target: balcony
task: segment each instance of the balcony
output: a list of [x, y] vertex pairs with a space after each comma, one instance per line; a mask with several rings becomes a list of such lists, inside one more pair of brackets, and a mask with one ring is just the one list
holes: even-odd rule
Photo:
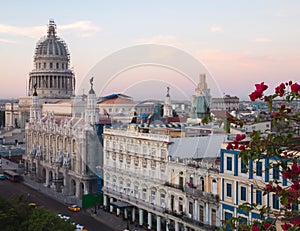
[[191, 224], [195, 225], [199, 227], [203, 227], [208, 230], [215, 230], [216, 228], [216, 226], [204, 223], [204, 222], [197, 220], [193, 219], [190, 214], [186, 214], [185, 212], [181, 211], [179, 212], [166, 209], [165, 208], [165, 213], [166, 213], [173, 216], [183, 220], [184, 221], [190, 224]]
[[220, 199], [219, 195], [208, 192], [205, 192], [195, 187], [184, 186], [184, 190], [187, 194], [188, 195], [196, 197], [198, 197], [203, 200], [211, 202], [215, 202], [218, 203]]
[[163, 185], [173, 188], [183, 191], [184, 191], [184, 187], [182, 185], [174, 184], [169, 182], [165, 182], [165, 184]]

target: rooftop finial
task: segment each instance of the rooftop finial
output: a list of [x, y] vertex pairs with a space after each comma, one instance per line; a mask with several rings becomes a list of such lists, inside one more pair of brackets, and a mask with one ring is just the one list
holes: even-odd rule
[[94, 90], [93, 89], [93, 81], [94, 77], [91, 77], [90, 80], [91, 88], [89, 92], [89, 94], [95, 94]]
[[170, 87], [168, 85], [167, 90], [167, 95], [165, 96], [169, 97], [170, 95], [169, 96]]
[[48, 29], [48, 36], [55, 36], [56, 32], [56, 25], [53, 19], [51, 19], [49, 20]]

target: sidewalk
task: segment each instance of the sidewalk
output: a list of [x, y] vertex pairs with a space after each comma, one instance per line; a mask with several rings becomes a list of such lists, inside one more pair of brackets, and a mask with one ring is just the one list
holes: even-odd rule
[[[98, 220], [103, 223], [109, 226], [112, 230], [113, 231], [120, 231], [127, 230], [128, 221], [123, 219], [122, 217], [119, 217], [107, 211], [102, 210], [104, 209], [99, 209], [95, 215], [93, 212], [95, 210], [91, 209], [88, 209], [87, 212], [90, 213], [93, 218]], [[147, 230], [142, 227], [138, 227], [140, 226], [136, 223], [132, 224], [129, 224], [129, 230], [132, 231], [140, 231]]]

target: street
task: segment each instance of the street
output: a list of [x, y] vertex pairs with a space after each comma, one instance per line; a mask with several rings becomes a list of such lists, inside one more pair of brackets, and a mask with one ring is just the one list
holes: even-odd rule
[[73, 217], [74, 221], [79, 224], [84, 225], [84, 227], [90, 231], [111, 231], [110, 227], [93, 218], [84, 210], [77, 212], [72, 212], [67, 209], [67, 206], [31, 188], [26, 185], [19, 183], [12, 182], [7, 179], [0, 181], [0, 195], [5, 198], [8, 198], [14, 195], [24, 195], [24, 198], [30, 202], [35, 202], [39, 206], [43, 206], [47, 209], [54, 212]]

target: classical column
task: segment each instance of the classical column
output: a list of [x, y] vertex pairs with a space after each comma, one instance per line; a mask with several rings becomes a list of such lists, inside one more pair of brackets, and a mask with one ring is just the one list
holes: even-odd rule
[[198, 202], [199, 201], [195, 200], [194, 207], [194, 217], [193, 218], [194, 220], [198, 220], [199, 214], [199, 207]]
[[207, 203], [205, 203], [205, 223], [207, 224], [211, 223], [208, 221], [210, 220], [209, 213], [209, 204]]
[[49, 171], [50, 170], [46, 169], [46, 183], [45, 181], [47, 188], [49, 184]]
[[139, 225], [142, 226], [143, 224], [143, 209], [140, 208], [139, 211]]
[[136, 215], [135, 212], [135, 207], [133, 207], [132, 210], [132, 217], [131, 215], [132, 219], [132, 222], [135, 222], [135, 218], [136, 220], [135, 215]]
[[107, 198], [108, 200], [107, 195], [104, 195], [103, 200], [103, 204], [106, 208], [107, 204]]
[[148, 229], [151, 230], [152, 224], [152, 216], [151, 212], [148, 212]]
[[120, 213], [120, 209], [118, 208], [117, 208], [117, 215], [118, 217]]
[[179, 231], [179, 225], [178, 221], [175, 220], [175, 231]]
[[159, 216], [157, 216], [157, 226], [156, 230], [159, 231], [161, 231], [161, 217]]
[[[114, 206], [110, 205], [110, 210], [111, 214], [113, 211], [113, 207]], [[114, 202], [113, 201], [113, 198], [110, 198], [110, 203]]]
[[128, 217], [128, 212], [126, 207], [124, 210], [124, 218], [127, 219]]
[[80, 182], [76, 181], [76, 195], [75, 195], [78, 199], [80, 195]]

